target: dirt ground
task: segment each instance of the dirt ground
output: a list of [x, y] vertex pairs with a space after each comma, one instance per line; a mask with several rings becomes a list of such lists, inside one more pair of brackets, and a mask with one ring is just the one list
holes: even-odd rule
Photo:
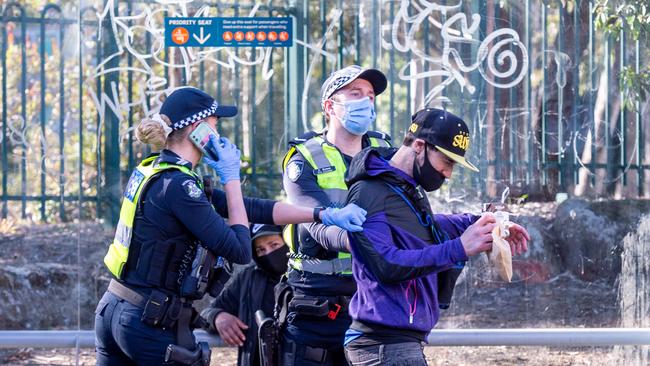
[[[512, 366], [519, 365], [542, 366], [567, 366], [618, 365], [620, 359], [612, 347], [575, 348], [520, 347], [426, 347], [425, 352], [429, 366]], [[82, 349], [77, 360], [74, 349], [53, 350], [49, 349], [23, 349], [19, 350], [3, 350], [0, 354], [4, 354], [2, 365], [95, 365], [94, 351], [90, 349]], [[237, 353], [235, 348], [213, 348], [211, 366], [236, 366]]]

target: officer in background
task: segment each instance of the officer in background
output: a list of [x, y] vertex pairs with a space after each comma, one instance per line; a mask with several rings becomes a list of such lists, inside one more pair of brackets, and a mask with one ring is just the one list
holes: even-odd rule
[[251, 239], [253, 243], [253, 262], [245, 266], [238, 266], [224, 289], [214, 301], [200, 314], [205, 318], [209, 325], [208, 331], [214, 333], [218, 332], [225, 344], [232, 346], [238, 346], [238, 366], [254, 366], [261, 365], [258, 337], [258, 329], [255, 319], [255, 311], [262, 310], [266, 314], [273, 315], [274, 305], [274, 294], [273, 289], [287, 269], [287, 258], [288, 248], [281, 237], [282, 231], [282, 226], [254, 224], [251, 229]]
[[[344, 335], [351, 322], [348, 312], [348, 304], [357, 287], [351, 275], [351, 260], [348, 240], [346, 232], [336, 227], [328, 227], [318, 223], [290, 225], [285, 229], [285, 241], [290, 246], [288, 279], [276, 287], [278, 323], [283, 330], [281, 365], [337, 365], [346, 364], [343, 348]], [[315, 214], [326, 207], [343, 207], [347, 195], [345, 173], [353, 156], [367, 146], [389, 146], [389, 138], [386, 134], [368, 131], [375, 118], [374, 99], [387, 87], [387, 80], [382, 72], [353, 65], [333, 72], [321, 87], [321, 106], [327, 122], [324, 132], [310, 132], [293, 140], [283, 162], [283, 183], [289, 202], [316, 207]]]

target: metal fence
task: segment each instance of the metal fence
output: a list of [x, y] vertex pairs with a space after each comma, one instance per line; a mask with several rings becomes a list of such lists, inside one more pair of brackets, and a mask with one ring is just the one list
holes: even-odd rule
[[[642, 122], [648, 114], [647, 100], [626, 104], [626, 90], [619, 86], [619, 73], [628, 65], [638, 72], [648, 61], [647, 39], [633, 40], [625, 33], [618, 39], [595, 29], [594, 13], [595, 1], [474, 1], [372, 0], [266, 1], [262, 3], [98, 0], [90, 6], [79, 7], [79, 2], [62, 0], [59, 5], [12, 1], [2, 6], [2, 214], [45, 220], [104, 217], [115, 221], [123, 185], [134, 166], [149, 151], [133, 139], [133, 126], [158, 108], [165, 93], [176, 86], [193, 85], [212, 93], [219, 102], [238, 104], [241, 114], [219, 124], [220, 132], [234, 140], [245, 155], [245, 192], [258, 196], [277, 196], [281, 190], [279, 164], [288, 140], [306, 130], [325, 126], [320, 110], [320, 85], [332, 70], [351, 63], [382, 69], [390, 79], [387, 91], [377, 98], [377, 129], [390, 133], [398, 145], [412, 113], [425, 106], [441, 106], [466, 118], [473, 134], [469, 157], [479, 163], [480, 175], [457, 171], [454, 184], [491, 197], [505, 184], [517, 195], [550, 199], [559, 191], [577, 195], [639, 197], [650, 194], [646, 173], [650, 166], [649, 131]], [[162, 22], [164, 16], [254, 16], [293, 16], [295, 45], [287, 49], [258, 48], [172, 49], [164, 48]]]

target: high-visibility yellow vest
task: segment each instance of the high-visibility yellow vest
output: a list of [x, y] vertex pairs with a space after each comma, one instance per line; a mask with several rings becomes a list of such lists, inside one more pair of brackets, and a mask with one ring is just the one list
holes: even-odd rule
[[123, 274], [123, 270], [128, 258], [130, 245], [132, 237], [134, 220], [141, 194], [146, 186], [150, 182], [152, 177], [165, 170], [172, 169], [177, 169], [186, 174], [190, 175], [196, 180], [198, 185], [202, 188], [202, 184], [196, 173], [185, 166], [172, 164], [164, 162], [156, 162], [158, 155], [153, 155], [143, 160], [136, 168], [133, 172], [128, 182], [125, 190], [121, 208], [120, 215], [113, 241], [109, 247], [108, 251], [104, 258], [104, 262], [108, 269], [116, 278], [121, 279]]
[[[285, 171], [289, 161], [296, 151], [300, 152], [313, 169], [317, 182], [332, 203], [336, 205], [343, 205], [347, 197], [348, 189], [345, 183], [345, 175], [347, 168], [342, 153], [334, 146], [326, 142], [322, 135], [316, 135], [303, 142], [292, 146], [284, 157], [282, 166]], [[336, 270], [351, 265], [351, 254], [342, 252], [338, 252], [338, 258], [329, 263], [325, 260], [309, 259], [314, 263], [318, 263], [316, 268], [329, 267], [334, 273], [351, 274], [350, 268], [340, 271]], [[289, 246], [291, 253], [298, 254], [296, 225], [285, 225], [282, 237]], [[376, 132], [368, 132], [371, 147], [390, 147], [388, 135]], [[290, 256], [289, 264], [292, 268], [307, 271], [309, 264], [303, 262], [299, 255]], [[342, 261], [350, 264], [346, 266]]]

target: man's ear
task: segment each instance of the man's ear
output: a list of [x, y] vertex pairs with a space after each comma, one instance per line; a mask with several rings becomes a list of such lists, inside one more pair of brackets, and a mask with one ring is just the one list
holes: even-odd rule
[[419, 154], [424, 150], [426, 143], [424, 140], [417, 138], [413, 141], [413, 142], [411, 146], [414, 151], [417, 153], [415, 154]]
[[324, 101], [323, 108], [323, 112], [331, 118], [331, 116], [333, 112], [333, 104], [331, 99], [328, 99]]

